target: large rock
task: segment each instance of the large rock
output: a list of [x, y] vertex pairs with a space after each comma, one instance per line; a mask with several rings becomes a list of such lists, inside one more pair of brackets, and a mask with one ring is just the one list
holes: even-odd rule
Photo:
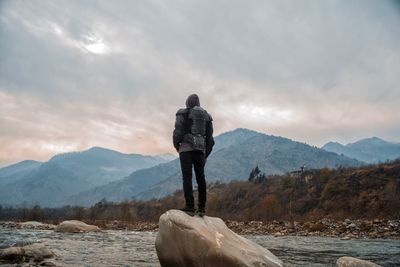
[[213, 267], [227, 266], [234, 267], [258, 266], [277, 267], [282, 266], [282, 261], [275, 256], [271, 252], [255, 243], [236, 234], [228, 228], [224, 222], [219, 218], [205, 216], [201, 217], [196, 216], [192, 217], [181, 211], [177, 210], [170, 210], [163, 214], [159, 220], [159, 230], [156, 240], [156, 249], [159, 260], [162, 267], [198, 267], [202, 266]]
[[15, 262], [23, 261], [24, 257], [24, 249], [20, 247], [12, 247], [4, 249], [0, 255], [0, 260], [6, 261], [10, 261]]
[[376, 264], [369, 261], [359, 259], [351, 257], [342, 257], [338, 259], [336, 263], [336, 267], [381, 267], [381, 266]]
[[36, 243], [35, 244], [19, 247], [12, 247], [4, 249], [0, 255], [0, 260], [14, 262], [30, 261], [39, 262], [43, 261], [44, 259], [53, 257], [54, 255], [44, 244]]
[[24, 256], [28, 258], [32, 258], [36, 261], [41, 261], [47, 258], [50, 258], [54, 256], [53, 252], [51, 252], [45, 245], [38, 243], [34, 243], [36, 244], [28, 245], [23, 247], [24, 251]]
[[64, 221], [58, 225], [57, 226], [55, 229], [55, 231], [60, 232], [77, 233], [86, 232], [101, 231], [99, 227], [94, 225], [89, 225], [81, 221], [75, 220], [66, 220], [68, 221]]

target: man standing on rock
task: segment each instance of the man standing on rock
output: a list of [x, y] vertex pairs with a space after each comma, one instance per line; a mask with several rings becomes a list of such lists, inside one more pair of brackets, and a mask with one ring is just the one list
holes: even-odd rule
[[179, 109], [176, 115], [175, 128], [173, 134], [173, 144], [175, 148], [179, 153], [180, 160], [183, 179], [183, 186], [185, 201], [185, 206], [182, 210], [191, 215], [195, 214], [192, 181], [192, 165], [194, 168], [198, 188], [198, 208], [195, 212], [202, 217], [205, 213], [206, 197], [206, 184], [204, 172], [204, 168], [207, 158], [211, 152], [214, 145], [212, 118], [200, 105], [199, 97], [195, 94], [191, 94], [186, 101], [186, 108]]

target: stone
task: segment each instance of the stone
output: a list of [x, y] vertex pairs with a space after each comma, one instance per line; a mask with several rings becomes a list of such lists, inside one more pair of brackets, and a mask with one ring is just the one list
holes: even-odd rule
[[285, 235], [281, 232], [276, 232], [272, 235], [274, 235], [274, 237], [277, 237]]
[[220, 218], [206, 216], [202, 217], [196, 216], [190, 216], [183, 212], [178, 210], [169, 210], [160, 217], [159, 222], [159, 230], [156, 239], [156, 249], [158, 258], [162, 267], [198, 267], [202, 266], [215, 267], [223, 266], [238, 267], [254, 266], [277, 267], [283, 266], [281, 261], [267, 249], [231, 231]]
[[21, 226], [34, 227], [40, 227], [44, 225], [43, 223], [36, 221], [28, 221], [20, 223]]
[[54, 256], [54, 255], [44, 244], [36, 243], [35, 244], [24, 246], [23, 248], [25, 252], [24, 255], [29, 258], [33, 258], [36, 261], [41, 261], [45, 259], [46, 258], [50, 258]]
[[355, 223], [351, 223], [346, 227], [349, 228], [356, 228], [356, 224]]
[[0, 222], [0, 226], [6, 228], [15, 228], [17, 225], [17, 223], [12, 221], [2, 221], [4, 222]]
[[0, 255], [0, 259], [6, 261], [16, 262], [23, 261], [24, 255], [25, 250], [21, 247], [11, 247], [4, 249]]
[[60, 232], [74, 233], [91, 232], [101, 231], [99, 227], [94, 225], [89, 225], [81, 221], [75, 220], [68, 220], [60, 223], [55, 229], [55, 231]]
[[4, 249], [0, 256], [0, 259], [5, 261], [16, 262], [21, 262], [26, 260], [28, 261], [32, 260], [36, 262], [40, 262], [47, 258], [51, 258], [55, 255], [43, 244], [37, 243], [34, 244], [21, 247], [11, 247]]
[[351, 240], [352, 238], [348, 235], [343, 237], [339, 238], [342, 240]]
[[336, 267], [381, 267], [381, 265], [376, 264], [369, 261], [359, 259], [351, 257], [342, 257], [338, 259], [336, 263]]
[[26, 222], [18, 223], [17, 228], [28, 229], [45, 230], [51, 230], [55, 229], [55, 225], [42, 223], [41, 222], [33, 221], [28, 221]]
[[40, 263], [40, 266], [45, 266], [52, 267], [57, 266], [54, 262], [50, 261], [42, 261], [44, 262]]

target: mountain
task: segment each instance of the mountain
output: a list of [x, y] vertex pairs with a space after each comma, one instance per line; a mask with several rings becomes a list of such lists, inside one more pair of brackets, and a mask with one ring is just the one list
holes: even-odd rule
[[162, 153], [164, 154], [160, 154], [153, 156], [154, 158], [159, 159], [166, 162], [169, 161], [171, 161], [177, 158], [177, 155], [176, 155], [169, 153]]
[[94, 147], [90, 149], [82, 152], [76, 152], [61, 154], [55, 156], [49, 160], [49, 163], [55, 163], [67, 169], [72, 170], [90, 182], [97, 184], [104, 184], [121, 178], [136, 170], [151, 167], [167, 161], [161, 157], [146, 156], [138, 154], [126, 154], [116, 151], [99, 147]]
[[386, 141], [377, 137], [373, 137], [360, 140], [354, 143], [350, 143], [346, 145], [341, 144], [336, 142], [329, 142], [322, 147], [325, 150], [339, 154], [346, 155], [345, 156], [369, 163], [373, 163], [384, 162], [388, 160], [392, 160], [400, 158], [400, 144]]
[[236, 146], [253, 137], [261, 134], [259, 132], [243, 128], [237, 128], [237, 129], [223, 133], [216, 137], [216, 141], [215, 145], [213, 149], [213, 153], [214, 153], [219, 150], [225, 148], [232, 146]]
[[[104, 198], [110, 201], [119, 201], [126, 198], [129, 199], [134, 195], [139, 194], [144, 190], [171, 176], [178, 177], [180, 176], [180, 166], [179, 158], [152, 168], [140, 170], [133, 173], [124, 179], [102, 186], [97, 187], [91, 190], [82, 192], [69, 198], [65, 204], [90, 205]], [[257, 132], [245, 129], [237, 129], [237, 130], [224, 133], [215, 138], [216, 140], [214, 151], [210, 156], [215, 153], [215, 151], [234, 145], [240, 145], [245, 140], [259, 134]], [[171, 189], [163, 188], [169, 192], [177, 187], [175, 186]]]
[[[340, 166], [357, 166], [362, 165], [359, 161], [298, 142], [285, 138], [268, 135], [245, 129], [238, 129], [220, 135], [215, 138], [216, 144], [215, 149], [208, 159], [206, 167], [206, 177], [208, 182], [215, 181], [228, 182], [234, 180], [242, 180], [247, 179], [250, 172], [257, 164], [265, 174], [280, 174], [299, 169], [299, 167], [305, 165], [310, 168], [318, 168], [327, 167], [332, 168]], [[159, 198], [167, 195], [181, 188], [181, 177], [179, 159], [147, 169], [134, 172], [124, 179], [81, 193], [70, 198], [67, 203], [83, 205], [90, 205], [104, 198], [111, 201], [119, 201], [132, 198], [143, 199]]]
[[94, 147], [85, 151], [60, 154], [53, 157], [48, 161], [44, 163], [36, 164], [21, 163], [16, 166], [11, 166], [0, 169], [0, 174], [3, 173], [14, 175], [18, 174], [18, 179], [7, 176], [4, 180], [9, 181], [0, 188], [0, 204], [7, 205], [17, 205], [22, 203], [33, 204], [50, 207], [58, 206], [64, 203], [65, 199], [72, 195], [122, 178], [137, 170], [154, 166], [167, 161], [161, 157], [145, 156], [137, 154], [126, 154], [111, 150], [99, 147]]
[[0, 169], [0, 184], [1, 186], [5, 186], [7, 184], [18, 180], [24, 178], [26, 174], [42, 165], [42, 162], [40, 162], [32, 160], [26, 160], [19, 162]]

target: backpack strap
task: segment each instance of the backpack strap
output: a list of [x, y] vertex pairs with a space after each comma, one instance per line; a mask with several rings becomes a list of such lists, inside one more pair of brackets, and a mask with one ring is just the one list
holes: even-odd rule
[[182, 116], [184, 120], [183, 124], [184, 134], [188, 134], [191, 133], [191, 128], [193, 121], [190, 119], [189, 118], [190, 108], [183, 108], [179, 110], [178, 109], [177, 115], [181, 115]]

